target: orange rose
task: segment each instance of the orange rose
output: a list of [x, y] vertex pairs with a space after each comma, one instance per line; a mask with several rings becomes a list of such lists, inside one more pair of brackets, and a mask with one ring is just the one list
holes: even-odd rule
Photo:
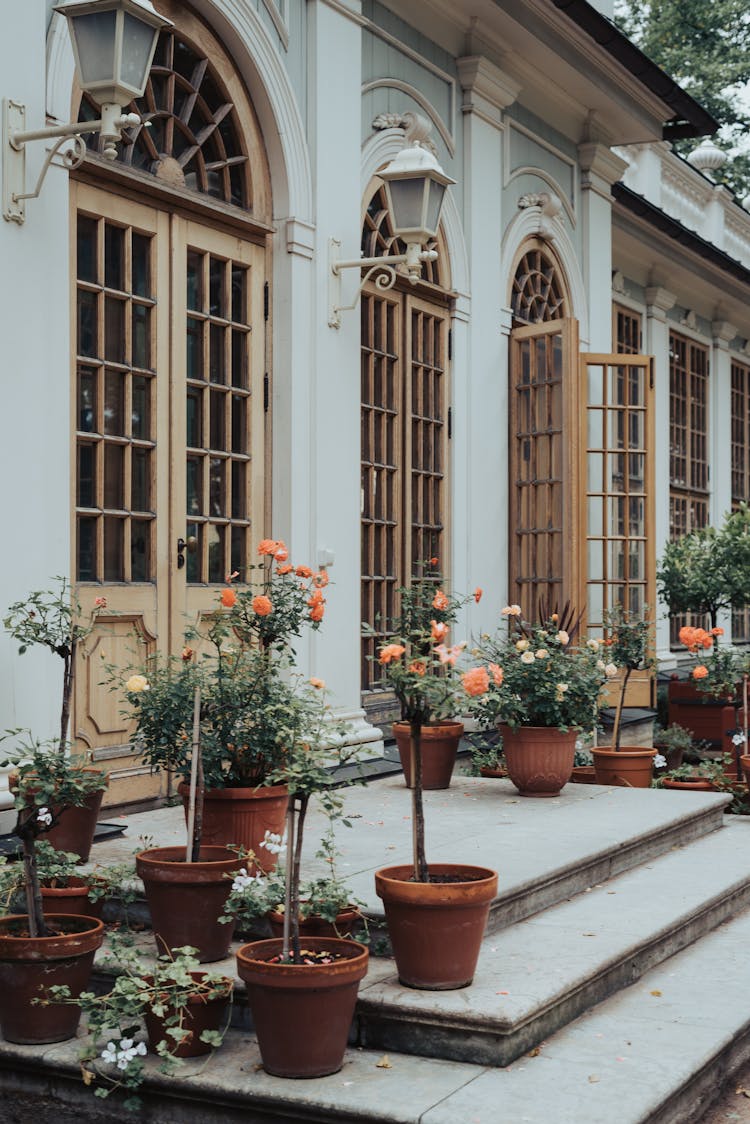
[[311, 677], [309, 681], [311, 685], [316, 689], [321, 690], [325, 688], [325, 681], [321, 679], [315, 677]]
[[313, 573], [312, 569], [305, 565], [298, 565], [295, 570], [296, 576], [306, 579], [312, 577]]
[[409, 672], [413, 673], [419, 676], [425, 676], [427, 668], [424, 662], [425, 661], [415, 660], [409, 664], [408, 668]]
[[329, 583], [329, 577], [327, 571], [324, 569], [317, 572], [313, 575], [313, 580], [315, 585], [320, 588], [325, 588]]
[[716, 627], [711, 629], [711, 635], [716, 636], [724, 636], [724, 629], [720, 627]]
[[433, 608], [440, 611], [448, 608], [449, 602], [447, 597], [442, 590], [437, 590], [433, 599], [432, 604]]
[[265, 539], [258, 544], [257, 553], [260, 555], [275, 555], [280, 546], [283, 546], [277, 540]]
[[503, 669], [495, 663], [489, 663], [488, 668], [495, 686], [501, 686], [503, 681]]
[[223, 590], [220, 598], [221, 604], [225, 607], [230, 608], [234, 606], [237, 600], [237, 596], [233, 589], [228, 587]]
[[277, 574], [282, 576], [292, 572], [293, 566], [289, 564], [286, 564], [277, 566]]
[[312, 592], [310, 598], [308, 598], [307, 604], [313, 607], [317, 605], [324, 604], [324, 598], [321, 590], [316, 588]]
[[703, 665], [698, 665], [693, 669], [692, 674], [693, 679], [703, 679], [707, 677], [709, 673], [707, 668]]
[[475, 603], [479, 603], [483, 595], [483, 591], [481, 587], [477, 587], [474, 591], [473, 595]]
[[252, 609], [257, 615], [262, 617], [267, 616], [271, 613], [273, 608], [271, 600], [266, 595], [259, 595], [254, 597], [251, 603]]
[[485, 668], [481, 667], [471, 669], [465, 673], [462, 678], [463, 687], [467, 694], [471, 696], [479, 696], [485, 694], [489, 688], [489, 675]]
[[187, 662], [191, 660], [193, 655], [193, 651], [190, 647], [186, 647], [182, 649], [181, 657], [184, 662]]
[[438, 557], [437, 556], [433, 556], [428, 560], [429, 564], [430, 565], [434, 567], [438, 565], [439, 561]]
[[385, 646], [380, 650], [379, 661], [381, 665], [387, 665], [395, 659], [399, 659], [404, 653], [406, 649], [403, 645], [397, 644], [390, 644]]
[[321, 604], [316, 604], [311, 608], [310, 615], [310, 619], [314, 622], [318, 622], [322, 621], [324, 614], [324, 604], [320, 603]]
[[277, 548], [274, 552], [274, 557], [277, 562], [286, 562], [288, 558], [288, 550], [283, 542], [279, 541], [277, 544]]
[[433, 620], [431, 622], [431, 638], [437, 643], [442, 642], [449, 632], [449, 628], [446, 623]]

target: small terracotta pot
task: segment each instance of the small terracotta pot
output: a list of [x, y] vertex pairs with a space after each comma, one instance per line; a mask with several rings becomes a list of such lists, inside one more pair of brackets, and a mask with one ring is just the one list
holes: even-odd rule
[[703, 777], [696, 776], [693, 780], [679, 780], [668, 778], [664, 778], [660, 785], [665, 789], [687, 791], [715, 791], [715, 787], [710, 781]]
[[489, 766], [481, 766], [479, 770], [481, 776], [485, 778], [504, 779], [508, 777], [508, 772], [506, 768], [502, 766], [491, 767]]
[[45, 1006], [31, 1002], [52, 985], [68, 985], [75, 999], [87, 987], [96, 950], [101, 946], [104, 934], [103, 922], [95, 919], [61, 914], [54, 916], [53, 924], [60, 934], [33, 938], [17, 934], [27, 929], [29, 919], [24, 915], [10, 915], [0, 919], [0, 1030], [5, 1041], [26, 1044], [40, 1044], [64, 1041], [75, 1036], [81, 1010], [74, 1004], [51, 1003]]
[[104, 905], [104, 897], [100, 897], [95, 901], [90, 901], [88, 897], [89, 887], [83, 879], [72, 876], [65, 880], [65, 885], [56, 885], [52, 886], [42, 885], [41, 891], [45, 915], [50, 914], [62, 914], [91, 917], [101, 919]]
[[501, 729], [503, 740], [503, 749], [509, 777], [522, 797], [557, 797], [570, 778], [574, 765], [576, 734], [573, 730], [564, 734], [556, 728], [523, 726], [514, 731], [504, 725]]
[[472, 982], [491, 903], [497, 894], [498, 874], [490, 869], [460, 864], [429, 864], [430, 877], [437, 880], [426, 883], [414, 882], [412, 865], [400, 865], [382, 869], [375, 874], [376, 893], [382, 899], [400, 982], [406, 986], [427, 990], [447, 990], [468, 987]]
[[588, 784], [596, 784], [595, 765], [584, 765], [582, 766], [574, 766], [572, 772], [570, 779], [571, 783]]
[[[221, 1031], [226, 1025], [228, 1008], [232, 994], [232, 980], [228, 977], [222, 977], [225, 985], [224, 992], [211, 1000], [199, 994], [188, 999], [182, 1028], [191, 1032], [175, 1047], [175, 1039], [170, 1036], [165, 1025], [166, 1019], [172, 1016], [173, 1010], [168, 1007], [164, 1017], [155, 1015], [150, 1009], [143, 1013], [151, 1052], [156, 1054], [158, 1045], [162, 1040], [167, 1042], [171, 1056], [179, 1058], [191, 1058], [205, 1055], [211, 1052], [212, 1046], [200, 1040], [200, 1035], [205, 1031]], [[191, 976], [197, 983], [205, 977], [206, 973], [192, 971]], [[151, 977], [143, 977], [150, 983]]]
[[[58, 822], [42, 836], [57, 850], [74, 853], [79, 856], [79, 863], [88, 861], [105, 789], [109, 783], [109, 775], [91, 765], [84, 770], [89, 773], [96, 773], [102, 777], [104, 787], [98, 791], [89, 794], [82, 806], [70, 806], [62, 809], [57, 805], [52, 806], [53, 815], [59, 816]], [[17, 786], [17, 774], [11, 773], [9, 780], [9, 787], [12, 793]]]
[[[274, 871], [279, 856], [260, 846], [267, 832], [283, 836], [284, 831], [289, 789], [284, 785], [260, 787], [230, 787], [205, 790], [204, 799], [202, 840], [205, 845], [220, 846], [241, 846], [256, 853], [255, 865], [266, 872]], [[187, 823], [189, 792], [189, 786], [183, 782], [177, 788], [182, 799]]]
[[592, 750], [596, 774], [596, 783], [603, 785], [640, 788], [649, 788], [653, 777], [653, 761], [658, 750], [646, 747], [630, 747], [618, 751], [596, 748]]
[[353, 941], [316, 937], [304, 941], [311, 951], [328, 951], [341, 957], [328, 964], [298, 965], [269, 963], [269, 959], [282, 951], [282, 940], [276, 939], [254, 942], [240, 947], [237, 953], [238, 975], [245, 981], [263, 1065], [268, 1073], [281, 1077], [310, 1078], [328, 1075], [341, 1069], [355, 1007], [359, 983], [367, 971], [369, 954], [365, 946]]
[[[463, 723], [450, 721], [423, 726], [421, 732], [422, 778], [423, 790], [437, 790], [449, 788], [455, 762], [458, 746], [464, 731]], [[407, 787], [413, 788], [410, 747], [410, 727], [408, 723], [394, 723], [392, 728], [396, 741]]]
[[238, 858], [223, 847], [201, 847], [199, 862], [184, 862], [185, 848], [169, 847], [150, 849], [136, 855], [136, 872], [143, 881], [159, 955], [186, 944], [197, 948], [200, 962], [213, 962], [227, 956], [234, 929], [234, 923], [223, 924], [218, 921], [231, 890], [232, 880], [227, 876], [238, 868]]
[[[319, 915], [313, 914], [308, 917], [299, 917], [299, 929], [300, 937], [309, 937], [316, 936], [336, 938], [344, 938], [349, 936], [363, 917], [357, 905], [350, 904], [338, 913], [334, 922], [328, 921]], [[269, 912], [266, 916], [273, 936], [277, 938], [283, 937], [284, 917], [283, 912]]]

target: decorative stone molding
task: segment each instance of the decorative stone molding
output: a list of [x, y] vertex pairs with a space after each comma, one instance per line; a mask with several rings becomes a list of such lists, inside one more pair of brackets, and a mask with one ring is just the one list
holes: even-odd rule
[[677, 296], [661, 286], [651, 286], [646, 288], [645, 292], [647, 308], [647, 317], [662, 321], [666, 321], [666, 313], [674, 306]]
[[476, 99], [481, 98], [487, 106], [502, 111], [516, 101], [521, 90], [521, 85], [486, 58], [476, 55], [470, 55], [458, 59], [456, 63], [460, 84], [466, 96], [466, 107], [470, 109], [475, 108]]
[[740, 350], [743, 355], [750, 357], [750, 339], [746, 339], [741, 349]]
[[534, 208], [538, 207], [540, 211], [538, 232], [552, 241], [554, 240], [554, 221], [562, 211], [562, 200], [554, 193], [542, 192], [540, 193], [528, 193], [519, 197], [518, 204], [519, 209]]
[[622, 178], [628, 167], [628, 163], [620, 157], [607, 146], [596, 142], [586, 142], [578, 146], [579, 162], [583, 172], [588, 173], [588, 177], [584, 177], [584, 184], [593, 177], [597, 177], [610, 186]]
[[410, 111], [402, 113], [380, 113], [373, 119], [372, 126], [373, 130], [377, 131], [394, 128], [404, 129], [406, 143], [416, 145], [430, 151], [433, 155], [438, 156], [437, 147], [429, 135], [433, 124], [428, 119]]
[[711, 325], [712, 337], [714, 344], [726, 350], [728, 344], [737, 336], [737, 329], [735, 325], [727, 321], [718, 319], [713, 321]]
[[698, 329], [697, 315], [693, 309], [686, 311], [684, 316], [680, 320], [681, 325], [695, 331], [699, 330]]
[[621, 296], [629, 296], [630, 294], [625, 284], [625, 278], [621, 271], [615, 270], [612, 274], [612, 292]]
[[290, 217], [286, 222], [286, 248], [288, 253], [309, 259], [313, 258], [315, 243], [315, 228], [312, 224]]

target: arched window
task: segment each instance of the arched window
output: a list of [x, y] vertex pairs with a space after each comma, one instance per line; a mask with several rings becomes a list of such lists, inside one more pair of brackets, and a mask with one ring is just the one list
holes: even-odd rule
[[[378, 674], [372, 658], [389, 633], [389, 621], [398, 611], [398, 591], [419, 569], [420, 562], [437, 555], [444, 572], [448, 561], [448, 491], [447, 486], [449, 427], [449, 333], [450, 329], [447, 250], [439, 243], [439, 258], [425, 266], [422, 281], [414, 288], [405, 280], [383, 294], [370, 283], [361, 297], [361, 618], [373, 628], [376, 636], [363, 638], [361, 677], [366, 706], [375, 714], [383, 699], [376, 690]], [[366, 256], [405, 252], [392, 233], [381, 186], [374, 191], [365, 212], [361, 248]]]
[[566, 316], [564, 290], [559, 269], [540, 245], [536, 244], [527, 249], [519, 260], [513, 280], [512, 305], [514, 319], [531, 324], [560, 319]]

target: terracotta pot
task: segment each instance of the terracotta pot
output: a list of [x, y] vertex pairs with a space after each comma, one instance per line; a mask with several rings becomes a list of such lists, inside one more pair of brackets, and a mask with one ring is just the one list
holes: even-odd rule
[[181, 847], [154, 848], [136, 855], [136, 872], [143, 881], [159, 955], [186, 944], [197, 948], [200, 962], [212, 962], [227, 956], [234, 929], [234, 923], [222, 924], [218, 920], [231, 890], [232, 879], [226, 876], [238, 868], [238, 856], [228, 853], [224, 847], [201, 847], [199, 862], [184, 862], [185, 849]]
[[[737, 725], [734, 713], [735, 699], [710, 697], [698, 690], [694, 683], [689, 681], [671, 680], [668, 685], [668, 724], [676, 723], [691, 731], [695, 740], [707, 742], [711, 747], [718, 750], [722, 749], [724, 731]], [[735, 692], [737, 700], [741, 695], [741, 689]]]
[[45, 915], [50, 914], [62, 914], [91, 917], [101, 919], [104, 905], [104, 896], [93, 902], [89, 900], [88, 895], [89, 887], [83, 879], [72, 876], [65, 880], [65, 885], [58, 885], [52, 886], [42, 885], [41, 890]]
[[[275, 869], [279, 856], [259, 846], [268, 831], [283, 837], [289, 789], [283, 785], [250, 787], [208, 789], [204, 796], [203, 828], [202, 841], [204, 845], [221, 846], [231, 845], [243, 847], [254, 852], [256, 856], [256, 866], [267, 872]], [[187, 784], [181, 783], [177, 789], [182, 798], [187, 823], [189, 788]]]
[[750, 754], [744, 754], [740, 756], [740, 764], [746, 786], [750, 789]]
[[595, 765], [584, 765], [582, 766], [574, 766], [572, 772], [570, 779], [571, 783], [592, 784], [596, 784]]
[[569, 779], [573, 770], [576, 736], [574, 731], [563, 733], [556, 728], [523, 726], [515, 730], [502, 726], [504, 754], [509, 777], [522, 796], [537, 797], [556, 797]]
[[[42, 836], [57, 850], [78, 854], [80, 863], [88, 861], [105, 789], [109, 782], [108, 774], [92, 766], [85, 769], [86, 772], [95, 773], [102, 777], [104, 787], [97, 792], [90, 793], [83, 805], [64, 808], [54, 804], [51, 810], [55, 816], [59, 816], [59, 821]], [[11, 774], [9, 778], [9, 789], [14, 792], [17, 783], [17, 774]]]
[[63, 1041], [75, 1037], [81, 1010], [73, 1004], [50, 1004], [44, 1006], [32, 1003], [32, 999], [42, 996], [42, 990], [54, 985], [70, 986], [72, 996], [76, 997], [87, 987], [96, 950], [101, 946], [104, 934], [103, 922], [95, 919], [68, 915], [55, 915], [53, 925], [61, 931], [60, 935], [33, 938], [16, 934], [28, 929], [28, 918], [24, 915], [10, 915], [0, 919], [0, 1030], [5, 1041], [27, 1044], [39, 1044]]
[[715, 787], [710, 781], [703, 777], [696, 776], [693, 780], [679, 780], [668, 778], [664, 778], [660, 785], [665, 789], [688, 791], [715, 791]]
[[658, 750], [647, 747], [630, 747], [617, 751], [597, 748], [592, 750], [595, 766], [597, 783], [603, 785], [640, 788], [649, 788], [653, 777], [653, 760]]
[[490, 869], [462, 864], [428, 864], [429, 874], [435, 881], [423, 883], [412, 881], [413, 868], [410, 864], [385, 868], [375, 873], [376, 894], [382, 899], [400, 982], [406, 986], [427, 990], [448, 990], [469, 986], [472, 982], [491, 903], [497, 894], [498, 874]]
[[[319, 915], [314, 914], [307, 917], [299, 917], [299, 934], [305, 938], [315, 936], [344, 938], [349, 936], [363, 917], [357, 905], [350, 904], [338, 913], [334, 922], [327, 921]], [[271, 912], [266, 915], [273, 936], [278, 938], [283, 936], [284, 917], [283, 912]]]
[[[227, 1013], [232, 994], [232, 980], [228, 977], [223, 977], [225, 984], [225, 991], [211, 1000], [200, 994], [189, 998], [181, 1027], [191, 1033], [176, 1046], [164, 1022], [173, 1015], [173, 1009], [168, 1007], [164, 1017], [158, 1016], [150, 1010], [144, 1011], [144, 1021], [149, 1041], [149, 1049], [156, 1054], [158, 1045], [162, 1040], [167, 1042], [171, 1057], [189, 1058], [207, 1055], [212, 1049], [210, 1044], [201, 1041], [200, 1036], [204, 1031], [222, 1031], [227, 1023]], [[192, 971], [191, 976], [197, 983], [205, 977], [206, 973]], [[143, 977], [150, 983], [151, 977]]]
[[[422, 727], [421, 738], [423, 789], [428, 790], [445, 789], [449, 787], [455, 762], [458, 746], [464, 731], [463, 723], [450, 721], [446, 721]], [[410, 727], [408, 723], [394, 723], [392, 728], [396, 741], [407, 787], [412, 788], [410, 745]]]
[[487, 766], [481, 766], [479, 770], [481, 776], [486, 778], [503, 779], [508, 777], [508, 772], [506, 768], [502, 766], [493, 767]]
[[369, 954], [366, 947], [356, 942], [315, 936], [304, 942], [311, 951], [328, 951], [341, 957], [330, 964], [296, 965], [269, 963], [269, 959], [282, 951], [282, 940], [276, 939], [254, 942], [240, 947], [237, 953], [238, 974], [246, 984], [249, 1005], [252, 1013], [263, 1065], [268, 1073], [281, 1077], [314, 1078], [337, 1072], [342, 1066], [355, 1006], [359, 982], [367, 972]]

